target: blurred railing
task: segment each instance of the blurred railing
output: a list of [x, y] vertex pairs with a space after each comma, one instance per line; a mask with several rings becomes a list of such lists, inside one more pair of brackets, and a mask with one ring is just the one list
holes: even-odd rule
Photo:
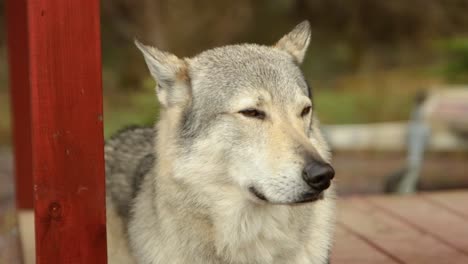
[[408, 122], [352, 125], [333, 125], [324, 127], [325, 135], [333, 150], [342, 151], [406, 151], [407, 155], [406, 163], [402, 168], [388, 176], [385, 186], [386, 192], [411, 193], [415, 191], [419, 180], [424, 159], [424, 153], [428, 150], [432, 152], [464, 152], [468, 150], [468, 87], [453, 87], [448, 89], [437, 89], [425, 94], [421, 94], [417, 97]]
[[410, 128], [417, 129], [425, 129], [421, 126], [425, 126], [430, 130], [426, 146], [429, 151], [463, 151], [468, 150], [468, 86], [456, 86], [451, 88], [437, 89], [430, 90], [413, 110], [409, 122], [395, 122], [368, 124], [336, 125], [329, 125], [323, 127], [326, 136], [333, 149], [338, 150], [370, 150], [393, 151], [406, 151], [410, 141], [414, 140], [419, 136], [424, 136], [424, 132], [411, 132]]
[[[333, 149], [339, 151], [357, 150], [382, 151], [403, 151], [407, 150], [408, 142], [408, 123], [404, 122], [391, 122], [387, 123], [364, 124], [344, 125], [330, 125], [322, 126], [327, 139]], [[427, 149], [431, 151], [461, 151], [468, 150], [468, 137], [458, 135], [449, 129], [431, 129], [427, 145]]]

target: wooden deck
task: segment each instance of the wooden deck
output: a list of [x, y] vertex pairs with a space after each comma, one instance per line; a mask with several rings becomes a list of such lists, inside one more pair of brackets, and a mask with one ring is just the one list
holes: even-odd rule
[[425, 193], [411, 196], [389, 196], [351, 197], [341, 200], [338, 208], [339, 215], [334, 248], [332, 256], [332, 263], [360, 264], [373, 263], [383, 264], [398, 263], [425, 264], [438, 263], [468, 263], [468, 191], [453, 191], [451, 192]]
[[[339, 202], [338, 211], [339, 215], [332, 258], [332, 264], [382, 264], [405, 263], [417, 264], [468, 263], [468, 190], [444, 192], [425, 193], [409, 196], [361, 196], [342, 198]], [[0, 263], [20, 264], [18, 235], [15, 223], [11, 200], [9, 200], [10, 208], [5, 208], [5, 203], [0, 208]]]

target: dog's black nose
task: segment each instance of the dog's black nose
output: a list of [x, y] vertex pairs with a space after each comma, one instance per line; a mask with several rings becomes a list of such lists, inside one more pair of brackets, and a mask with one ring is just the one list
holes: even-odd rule
[[307, 164], [303, 171], [302, 176], [306, 183], [316, 191], [322, 191], [328, 188], [330, 185], [335, 173], [333, 168], [328, 164], [315, 161]]

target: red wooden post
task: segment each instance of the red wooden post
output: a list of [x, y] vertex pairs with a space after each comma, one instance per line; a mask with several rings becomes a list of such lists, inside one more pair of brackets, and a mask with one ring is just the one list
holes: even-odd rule
[[[10, 61], [14, 66], [16, 57], [22, 57], [19, 53], [23, 52], [29, 67], [12, 73], [12, 89], [17, 89], [14, 82], [22, 79], [29, 80], [30, 88], [30, 111], [32, 163], [35, 215], [36, 243], [36, 260], [37, 264], [96, 263], [106, 263], [105, 189], [102, 124], [102, 103], [99, 0], [9, 0], [9, 36], [20, 35], [16, 39], [26, 39], [27, 43], [25, 50], [11, 49], [16, 45], [15, 38], [10, 39]], [[26, 113], [16, 105], [19, 101], [26, 101], [27, 91], [21, 91], [14, 99], [15, 118], [28, 118], [28, 108]], [[18, 166], [29, 166], [28, 161], [18, 160]], [[26, 19], [17, 24], [10, 24], [16, 19]], [[16, 133], [15, 140], [28, 140], [19, 138], [22, 134]], [[18, 14], [27, 14], [21, 18], [11, 18]], [[23, 127], [17, 126], [15, 131], [22, 131]], [[27, 24], [27, 30], [23, 27], [21, 23]]]
[[10, 87], [12, 101], [13, 125], [13, 133], [15, 161], [16, 187], [16, 201], [18, 209], [33, 209], [32, 161], [31, 128], [30, 82], [28, 73], [29, 69], [29, 52], [28, 48], [26, 0], [9, 0], [7, 6], [8, 46], [9, 61]]

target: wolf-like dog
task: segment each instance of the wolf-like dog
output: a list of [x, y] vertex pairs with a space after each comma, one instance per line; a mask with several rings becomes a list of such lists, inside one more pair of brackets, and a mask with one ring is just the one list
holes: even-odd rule
[[135, 42], [143, 55], [152, 77], [157, 81], [156, 94], [161, 108], [160, 119], [154, 128], [129, 128], [113, 136], [105, 145], [109, 258], [111, 263], [172, 264], [285, 264], [315, 264], [328, 262], [334, 223], [334, 194], [332, 182], [334, 174], [327, 145], [321, 134], [310, 89], [299, 67], [303, 60], [310, 41], [310, 24], [306, 21], [297, 26], [272, 46], [250, 44], [232, 45], [207, 50], [192, 58], [179, 58], [172, 54]]

